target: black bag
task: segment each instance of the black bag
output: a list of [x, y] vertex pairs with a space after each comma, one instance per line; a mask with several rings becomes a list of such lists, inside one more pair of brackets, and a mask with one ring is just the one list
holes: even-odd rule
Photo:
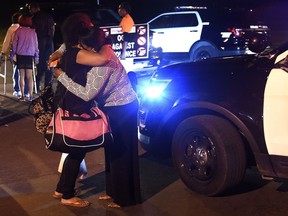
[[36, 130], [41, 134], [45, 134], [49, 124], [51, 122], [53, 115], [53, 99], [54, 91], [53, 93], [52, 83], [49, 83], [42, 91], [39, 97], [38, 97], [31, 101], [30, 106], [29, 104], [28, 112], [33, 115]]

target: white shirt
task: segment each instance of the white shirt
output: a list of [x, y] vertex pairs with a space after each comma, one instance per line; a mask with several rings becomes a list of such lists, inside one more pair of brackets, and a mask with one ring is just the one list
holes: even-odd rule
[[6, 35], [3, 42], [2, 49], [2, 53], [4, 53], [8, 55], [8, 52], [10, 52], [11, 45], [14, 37], [15, 31], [21, 26], [18, 23], [16, 24], [12, 24], [8, 29], [6, 33]]

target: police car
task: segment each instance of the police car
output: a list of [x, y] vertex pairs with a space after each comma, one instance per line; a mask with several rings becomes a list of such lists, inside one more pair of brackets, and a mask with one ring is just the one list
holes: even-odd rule
[[266, 40], [270, 41], [270, 29], [258, 18], [253, 10], [246, 8], [223, 8], [191, 6], [177, 6], [174, 11], [161, 14], [150, 20], [148, 23], [151, 33], [151, 46], [157, 50], [161, 49], [163, 53], [176, 56], [182, 55], [182, 57], [194, 61], [218, 56], [233, 55], [247, 54], [251, 53], [247, 46], [249, 38], [254, 36], [256, 34], [261, 34], [266, 36]]
[[[159, 68], [152, 76], [145, 93], [141, 97], [141, 101], [139, 113], [139, 126], [138, 137], [141, 145], [148, 151], [160, 155], [171, 152], [174, 164], [182, 180], [191, 190], [207, 196], [214, 196], [222, 193], [228, 189], [236, 186], [243, 178], [247, 168], [256, 167], [263, 178], [274, 179], [288, 179], [288, 72], [287, 68], [288, 42], [278, 48], [258, 54], [211, 58], [205, 60], [194, 62], [177, 63]], [[251, 40], [250, 48], [255, 52], [265, 48], [263, 38], [256, 37]]]

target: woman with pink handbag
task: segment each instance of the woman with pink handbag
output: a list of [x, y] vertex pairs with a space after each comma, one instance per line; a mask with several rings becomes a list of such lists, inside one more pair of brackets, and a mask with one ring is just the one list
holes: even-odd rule
[[[80, 60], [87, 55], [92, 59], [93, 65], [102, 65], [109, 60], [110, 54], [103, 51], [102, 55], [84, 50], [78, 47], [78, 39], [82, 29], [90, 28], [93, 24], [92, 24], [88, 15], [81, 13], [76, 13], [66, 18], [62, 27], [62, 31], [64, 42], [66, 46], [66, 50], [64, 55], [61, 59], [61, 67], [67, 71], [74, 81], [85, 86], [87, 79], [85, 75], [92, 67], [90, 66], [85, 66], [77, 61]], [[80, 165], [86, 155], [85, 151], [69, 153], [64, 162], [60, 178], [55, 191], [53, 197], [62, 200], [59, 202], [63, 205], [78, 207], [86, 207], [90, 205], [90, 201], [81, 199], [75, 195], [75, 184], [79, 173]], [[65, 110], [78, 115], [89, 112], [90, 110], [95, 104], [94, 100], [85, 101], [74, 95], [68, 92], [64, 86], [58, 83], [54, 98], [54, 102], [57, 106], [54, 110], [59, 106]], [[103, 50], [105, 50], [105, 46], [103, 46]], [[84, 63], [88, 63], [85, 60]]]
[[[113, 199], [108, 205], [110, 207], [116, 207], [134, 205], [141, 202], [139, 173], [138, 154], [137, 125], [137, 114], [139, 105], [137, 95], [133, 89], [126, 72], [123, 66], [111, 48], [111, 60], [103, 66], [99, 67], [93, 67], [87, 74], [87, 82], [85, 86], [79, 84], [70, 78], [60, 69], [54, 69], [54, 76], [58, 77], [58, 81], [66, 87], [69, 91], [86, 101], [95, 100], [108, 117], [112, 131], [114, 142], [105, 144], [104, 148], [105, 152], [106, 191], [106, 195], [99, 198], [102, 199]], [[101, 29], [94, 27], [84, 35], [79, 37], [80, 44], [84, 49], [96, 52], [95, 46], [98, 42], [97, 40], [105, 35]], [[89, 55], [87, 55], [85, 60], [89, 60]]]

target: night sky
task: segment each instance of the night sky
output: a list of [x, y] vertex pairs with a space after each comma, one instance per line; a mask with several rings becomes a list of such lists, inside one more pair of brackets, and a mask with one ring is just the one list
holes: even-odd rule
[[[288, 17], [287, 13], [288, 9], [288, 4], [287, 0], [126, 0], [132, 5], [133, 11], [132, 15], [136, 23], [141, 23], [145, 22], [149, 20], [155, 16], [163, 12], [171, 11], [175, 5], [204, 5], [210, 7], [217, 5], [235, 6], [248, 7], [255, 8], [261, 16], [261, 19], [265, 21], [268, 25], [278, 29], [279, 28], [288, 29], [288, 25], [287, 23]], [[0, 20], [0, 26], [1, 28], [10, 26], [11, 20], [11, 15], [15, 12], [22, 6], [32, 1], [18, 0], [9, 0], [5, 2], [5, 7], [3, 4], [0, 8], [1, 19]], [[117, 11], [117, 6], [123, 1], [117, 0], [98, 0], [102, 5], [108, 6]], [[54, 2], [57, 0], [49, 0], [43, 1], [39, 0], [37, 2]], [[97, 0], [87, 0], [95, 4], [97, 3]], [[74, 1], [76, 0], [69, 0]]]

